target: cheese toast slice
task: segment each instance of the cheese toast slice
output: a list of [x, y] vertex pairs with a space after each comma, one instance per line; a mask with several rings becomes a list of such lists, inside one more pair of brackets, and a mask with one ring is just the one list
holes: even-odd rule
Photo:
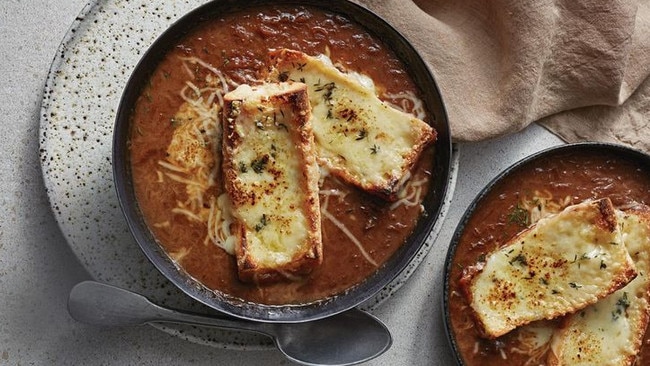
[[639, 275], [627, 285], [594, 304], [565, 318], [562, 328], [555, 331], [551, 341], [551, 350], [549, 354], [548, 365], [602, 365], [621, 366], [632, 365], [642, 345], [650, 314], [650, 209], [644, 206], [624, 212], [618, 212], [623, 240], [633, 260]]
[[519, 326], [541, 319], [551, 319], [582, 309], [624, 286], [637, 275], [635, 267], [622, 240], [615, 211], [609, 198], [595, 201], [588, 201], [568, 207], [556, 215], [544, 218], [509, 240], [505, 246], [488, 255], [483, 263], [466, 270], [460, 281], [482, 335], [489, 338], [496, 338]]
[[223, 168], [226, 190], [232, 203], [236, 238], [235, 250], [239, 276], [242, 281], [264, 283], [308, 274], [322, 262], [322, 247], [318, 190], [319, 171], [313, 148], [313, 135], [310, 120], [310, 110], [306, 85], [299, 83], [269, 83], [258, 86], [242, 85], [224, 96], [223, 129]]
[[368, 192], [391, 201], [397, 200], [397, 194], [404, 183], [408, 173], [425, 147], [436, 140], [436, 131], [426, 123], [412, 115], [401, 111], [380, 100], [375, 94], [375, 89], [361, 83], [358, 78], [340, 71], [325, 57], [313, 57], [298, 51], [282, 49], [270, 53], [272, 66], [268, 79], [272, 81], [298, 81], [307, 84], [313, 117], [313, 126], [318, 157], [321, 164], [327, 167], [333, 175]]

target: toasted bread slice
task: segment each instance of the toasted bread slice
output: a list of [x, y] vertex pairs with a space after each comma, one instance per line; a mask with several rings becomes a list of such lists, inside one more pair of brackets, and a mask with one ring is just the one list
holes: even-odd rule
[[480, 330], [485, 337], [496, 338], [519, 326], [541, 319], [551, 319], [583, 309], [622, 287], [636, 276], [635, 267], [622, 241], [615, 211], [609, 198], [595, 201], [588, 201], [568, 207], [556, 215], [544, 218], [509, 240], [505, 246], [488, 255], [485, 262], [472, 269], [466, 271], [461, 283]]
[[332, 173], [345, 181], [371, 193], [392, 201], [397, 199], [397, 193], [402, 186], [409, 171], [415, 163], [425, 146], [436, 139], [436, 131], [426, 123], [412, 115], [394, 108], [377, 97], [373, 88], [363, 85], [358, 78], [342, 72], [332, 65], [329, 59], [313, 57], [298, 51], [283, 49], [271, 53], [272, 68], [267, 79], [274, 81], [290, 80], [303, 82], [308, 85], [313, 117], [313, 125], [318, 157], [321, 164], [327, 167]]
[[310, 120], [310, 110], [306, 85], [298, 83], [272, 83], [256, 86], [243, 85], [224, 96], [223, 128], [223, 167], [226, 190], [232, 202], [237, 239], [235, 245], [239, 277], [243, 282], [267, 282], [309, 274], [322, 260], [322, 249], [318, 187], [319, 172], [313, 149], [313, 135]]
[[563, 326], [554, 333], [549, 354], [548, 365], [604, 365], [621, 366], [632, 365], [642, 345], [643, 338], [647, 328], [650, 314], [650, 208], [644, 207], [618, 213], [624, 243], [633, 259], [639, 275], [627, 285], [594, 304], [580, 311], [570, 315], [563, 321]]

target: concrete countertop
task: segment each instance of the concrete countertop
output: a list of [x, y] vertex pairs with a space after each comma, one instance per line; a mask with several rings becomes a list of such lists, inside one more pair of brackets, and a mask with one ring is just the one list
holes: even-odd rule
[[[75, 322], [67, 313], [66, 304], [68, 293], [75, 284], [90, 277], [68, 245], [51, 210], [39, 162], [39, 139], [40, 107], [47, 73], [58, 46], [70, 26], [85, 4], [85, 0], [5, 0], [0, 2], [0, 98], [0, 115], [3, 120], [0, 129], [0, 268], [0, 365], [163, 365], [167, 364], [222, 365], [291, 365], [278, 351], [237, 351], [198, 345], [175, 337], [148, 326], [119, 329], [103, 329]], [[520, 133], [491, 141], [459, 145], [460, 162], [454, 198], [435, 245], [406, 285], [374, 312], [393, 331], [394, 343], [389, 351], [369, 364], [386, 365], [447, 365], [453, 363], [441, 319], [442, 269], [448, 245], [459, 219], [476, 194], [506, 166], [523, 157], [548, 146], [560, 144], [560, 140], [539, 126], [533, 125]]]

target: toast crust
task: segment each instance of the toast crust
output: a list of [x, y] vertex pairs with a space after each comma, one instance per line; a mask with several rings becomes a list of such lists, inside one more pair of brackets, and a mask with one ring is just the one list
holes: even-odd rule
[[242, 86], [224, 96], [223, 127], [223, 169], [225, 188], [232, 202], [236, 240], [235, 249], [239, 277], [243, 282], [266, 283], [298, 278], [308, 274], [322, 262], [321, 224], [318, 191], [319, 172], [313, 148], [313, 134], [310, 119], [311, 115], [306, 85], [299, 83], [280, 83], [255, 86]]

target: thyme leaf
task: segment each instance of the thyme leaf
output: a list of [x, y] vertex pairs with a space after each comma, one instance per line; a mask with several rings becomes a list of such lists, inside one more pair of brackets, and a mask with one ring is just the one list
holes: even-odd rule
[[268, 220], [266, 214], [262, 214], [262, 215], [259, 222], [256, 224], [255, 228], [256, 232], [258, 232], [264, 228], [268, 223]]
[[530, 219], [528, 211], [517, 203], [513, 210], [509, 213], [507, 219], [508, 223], [513, 223], [523, 227], [529, 226]]
[[522, 266], [526, 266], [527, 265], [527, 261], [525, 256], [521, 253], [520, 253], [512, 259], [510, 260], [509, 264], [513, 265], [514, 264], [518, 264]]
[[331, 101], [332, 97], [333, 90], [336, 88], [336, 84], [333, 82], [321, 85], [319, 80], [319, 83], [315, 84], [315, 89], [313, 89], [317, 92], [323, 92], [323, 99], [327, 102]]
[[264, 170], [269, 159], [267, 155], [265, 155], [261, 157], [256, 159], [251, 162], [251, 167], [255, 173], [260, 173]]
[[624, 292], [621, 298], [618, 299], [615, 305], [616, 307], [614, 311], [612, 311], [612, 318], [613, 320], [617, 320], [623, 313], [627, 311], [628, 307], [630, 306], [630, 302], [627, 296], [627, 292]]

